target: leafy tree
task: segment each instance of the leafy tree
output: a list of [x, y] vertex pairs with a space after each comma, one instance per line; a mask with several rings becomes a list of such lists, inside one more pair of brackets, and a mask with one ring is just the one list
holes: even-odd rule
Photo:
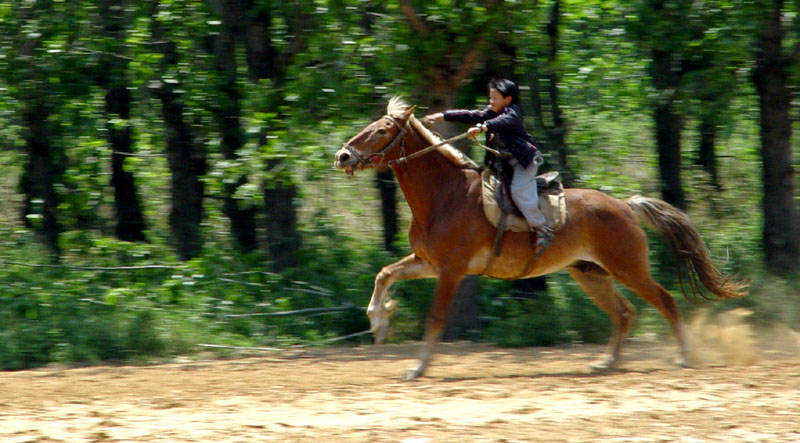
[[725, 128], [729, 128], [734, 120], [730, 106], [741, 87], [740, 73], [748, 64], [750, 39], [746, 37], [750, 28], [747, 14], [742, 9], [724, 2], [713, 2], [696, 12], [701, 22], [694, 26], [703, 32], [697, 32], [689, 44], [683, 79], [686, 112], [698, 121], [699, 142], [697, 146], [694, 162], [708, 174], [710, 183], [717, 191], [721, 191], [720, 176], [716, 148], [719, 133]]
[[131, 20], [128, 0], [103, 0], [98, 3], [98, 15], [101, 31], [94, 39], [100, 42], [100, 57], [97, 70], [97, 82], [105, 91], [106, 130], [111, 151], [112, 172], [111, 183], [114, 190], [114, 204], [116, 212], [116, 234], [119, 239], [129, 241], [145, 241], [144, 231], [146, 227], [134, 175], [125, 165], [133, 151], [132, 146], [131, 104], [132, 96], [127, 78], [130, 57], [126, 56], [126, 30]]
[[[155, 0], [151, 4], [151, 28], [153, 45], [161, 54], [160, 77], [150, 84], [150, 91], [161, 102], [166, 138], [166, 153], [172, 177], [171, 184], [171, 207], [169, 217], [170, 228], [179, 255], [184, 261], [196, 257], [200, 254], [203, 242], [200, 224], [203, 218], [203, 201], [205, 185], [202, 178], [206, 171], [206, 146], [197, 139], [194, 130], [186, 115], [185, 90], [181, 89], [183, 80], [179, 64], [180, 55], [178, 42], [171, 37], [173, 32], [186, 33], [191, 30], [180, 26], [183, 14], [202, 13], [196, 4], [184, 4], [180, 2], [165, 3]], [[187, 34], [178, 34], [185, 39]]]
[[[312, 16], [310, 12], [312, 6], [308, 1], [291, 5], [262, 0], [247, 2], [246, 50], [249, 78], [265, 87], [260, 90], [266, 94], [259, 110], [264, 115], [275, 114], [288, 94], [288, 72], [296, 58], [307, 46], [307, 35], [311, 30]], [[265, 154], [261, 192], [266, 219], [267, 245], [269, 256], [279, 270], [297, 264], [297, 255], [301, 244], [296, 213], [297, 185], [292, 177], [288, 153], [269, 152], [268, 136], [270, 132], [280, 132], [285, 130], [281, 118], [274, 118], [261, 123], [258, 142], [261, 152]], [[282, 23], [287, 26], [277, 29], [276, 23]], [[275, 42], [288, 42], [283, 48]]]
[[666, 201], [684, 209], [686, 204], [681, 177], [681, 134], [683, 118], [678, 109], [682, 79], [685, 74], [685, 65], [688, 60], [686, 52], [689, 44], [697, 33], [701, 33], [702, 23], [692, 23], [689, 16], [691, 9], [685, 0], [644, 0], [637, 3], [637, 20], [632, 22], [631, 29], [650, 58], [650, 76], [656, 95], [653, 105], [653, 116], [655, 124], [662, 198]]
[[747, 17], [736, 7], [727, 2], [715, 1], [697, 4], [681, 0], [643, 0], [635, 4], [636, 18], [629, 23], [627, 28], [650, 58], [649, 73], [654, 90], [653, 111], [658, 149], [662, 196], [666, 201], [685, 208], [686, 202], [681, 175], [681, 151], [682, 133], [687, 117], [692, 115], [699, 120], [699, 143], [695, 162], [709, 174], [712, 185], [720, 189], [715, 147], [718, 128], [730, 121], [727, 112], [737, 84], [737, 71], [745, 65]]
[[257, 249], [258, 245], [256, 234], [255, 217], [256, 210], [255, 205], [235, 196], [237, 189], [248, 182], [247, 175], [237, 171], [236, 165], [240, 162], [240, 151], [245, 143], [245, 136], [241, 123], [241, 99], [242, 89], [238, 80], [237, 43], [246, 39], [247, 8], [246, 1], [238, 0], [228, 1], [212, 0], [212, 7], [221, 19], [220, 29], [211, 39], [218, 72], [218, 82], [219, 99], [214, 111], [221, 132], [221, 147], [223, 159], [232, 165], [231, 176], [225, 176], [223, 187], [223, 202], [224, 212], [230, 220], [232, 235], [238, 248], [243, 252], [249, 252]]
[[[755, 41], [755, 67], [753, 78], [759, 97], [761, 129], [761, 145], [763, 192], [763, 245], [767, 267], [780, 273], [800, 270], [800, 220], [794, 196], [794, 169], [792, 165], [791, 135], [792, 131], [791, 102], [797, 91], [798, 72], [800, 65], [800, 22], [796, 6], [790, 9], [795, 19], [788, 23], [789, 7], [781, 0], [756, 2], [755, 9], [759, 27]], [[791, 41], [796, 41], [791, 48], [786, 47]]]
[[[562, 49], [565, 44], [563, 37], [564, 24], [562, 4], [560, 0], [554, 0], [551, 5], [543, 4], [532, 10], [518, 11], [524, 16], [518, 19], [524, 26], [524, 31], [513, 35], [514, 47], [524, 48], [515, 69], [519, 73], [521, 86], [530, 88], [529, 103], [533, 116], [535, 124], [534, 129], [539, 144], [545, 154], [552, 154], [550, 158], [554, 160], [550, 166], [561, 172], [563, 184], [571, 187], [575, 174], [569, 162], [567, 143], [567, 123], [564, 113], [559, 81], [562, 75], [564, 58], [568, 56], [568, 52]], [[523, 99], [528, 99], [523, 93]]]
[[63, 134], [69, 129], [57, 123], [70, 115], [65, 106], [71, 99], [83, 96], [87, 91], [84, 79], [87, 74], [81, 55], [74, 50], [81, 30], [80, 24], [86, 16], [77, 6], [70, 3], [45, 1], [29, 1], [17, 7], [4, 6], [0, 23], [4, 53], [2, 71], [9, 86], [8, 94], [13, 97], [12, 106], [16, 107], [24, 132], [25, 164], [20, 181], [20, 190], [25, 197], [22, 213], [24, 224], [40, 233], [55, 260], [60, 256], [59, 233], [63, 230], [60, 218], [60, 207], [64, 197], [59, 190], [65, 188], [64, 173], [68, 165]]

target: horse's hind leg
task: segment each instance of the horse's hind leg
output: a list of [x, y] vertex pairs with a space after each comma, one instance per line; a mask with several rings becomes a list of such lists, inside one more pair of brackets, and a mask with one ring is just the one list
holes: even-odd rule
[[611, 317], [615, 327], [614, 334], [609, 343], [609, 352], [606, 356], [590, 366], [595, 369], [609, 369], [615, 367], [620, 361], [622, 344], [627, 337], [633, 325], [635, 314], [635, 309], [629, 301], [618, 292], [614, 285], [613, 278], [604, 270], [595, 264], [587, 262], [583, 262], [568, 268], [568, 272], [584, 291], [595, 303], [599, 307]]
[[676, 362], [679, 366], [686, 367], [690, 366], [690, 349], [685, 326], [673, 297], [667, 290], [657, 283], [646, 273], [642, 278], [631, 281], [630, 280], [620, 279], [620, 280], [645, 300], [659, 309], [659, 310], [669, 322], [676, 338], [679, 344], [680, 352], [680, 356]]
[[684, 367], [689, 366], [689, 357], [690, 349], [685, 326], [673, 297], [666, 289], [652, 279], [648, 270], [648, 262], [645, 251], [643, 257], [637, 260], [633, 254], [611, 263], [617, 266], [611, 266], [607, 263], [603, 264], [616, 279], [627, 286], [643, 299], [657, 308], [668, 321], [679, 344], [680, 354], [677, 364]]
[[424, 278], [433, 278], [437, 276], [435, 268], [427, 262], [419, 258], [414, 253], [402, 259], [381, 269], [375, 279], [374, 290], [367, 311], [370, 320], [375, 342], [379, 344], [385, 340], [389, 329], [389, 318], [395, 306], [395, 302], [386, 299], [386, 293], [388, 289], [395, 281]]

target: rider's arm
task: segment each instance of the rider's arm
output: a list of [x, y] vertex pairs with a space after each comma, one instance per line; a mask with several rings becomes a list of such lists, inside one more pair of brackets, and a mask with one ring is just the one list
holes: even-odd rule
[[522, 127], [522, 119], [516, 106], [510, 106], [504, 113], [483, 122], [488, 132], [503, 132], [511, 130], [515, 130]]
[[491, 118], [496, 114], [488, 108], [477, 110], [449, 110], [444, 112], [443, 115], [445, 121], [457, 122], [471, 124], [475, 124], [483, 122]]

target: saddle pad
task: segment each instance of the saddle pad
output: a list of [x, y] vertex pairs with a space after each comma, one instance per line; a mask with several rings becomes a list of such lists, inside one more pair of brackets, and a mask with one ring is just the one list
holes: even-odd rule
[[[566, 222], [567, 218], [566, 200], [562, 184], [558, 182], [553, 182], [546, 188], [539, 188], [539, 208], [545, 217], [547, 226], [554, 231], [560, 230]], [[482, 174], [483, 209], [488, 221], [496, 228], [503, 212], [497, 201], [497, 188], [502, 184], [490, 169], [485, 169]], [[505, 230], [510, 230], [516, 232], [526, 232], [530, 230], [529, 226], [524, 218], [509, 214], [506, 219]]]

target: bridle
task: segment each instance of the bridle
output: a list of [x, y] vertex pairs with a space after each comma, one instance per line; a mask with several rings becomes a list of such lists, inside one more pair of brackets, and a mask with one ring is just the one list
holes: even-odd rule
[[[356, 148], [346, 143], [341, 147], [344, 149], [356, 159], [360, 168], [364, 168], [375, 164], [378, 159], [383, 159], [389, 151], [390, 151], [399, 143], [403, 151], [403, 156], [399, 160], [405, 158], [405, 151], [403, 143], [403, 140], [408, 131], [408, 127], [411, 119], [410, 118], [406, 121], [405, 125], [401, 125], [395, 117], [388, 114], [382, 117], [388, 119], [398, 128], [398, 132], [392, 140], [383, 148], [378, 152], [372, 154], [366, 157], [363, 157]], [[393, 163], [396, 161], [385, 163], [388, 165]]]
[[[412, 159], [426, 154], [446, 144], [452, 143], [470, 136], [468, 132], [461, 134], [427, 147], [416, 152], [406, 155], [404, 146], [402, 142], [407, 133], [411, 118], [406, 121], [405, 125], [401, 125], [396, 119], [390, 115], [386, 115], [381, 118], [387, 118], [398, 128], [398, 132], [395, 136], [394, 139], [378, 152], [372, 154], [365, 158], [352, 146], [347, 143], [343, 144], [342, 148], [355, 158], [360, 169], [373, 165], [378, 158], [383, 159], [389, 151], [399, 143], [402, 150], [402, 155], [398, 158], [381, 164], [385, 166], [392, 166], [398, 164], [402, 164]], [[507, 153], [501, 153], [478, 142], [476, 138], [472, 136], [479, 147], [490, 152], [499, 157], [507, 157], [511, 155]]]

